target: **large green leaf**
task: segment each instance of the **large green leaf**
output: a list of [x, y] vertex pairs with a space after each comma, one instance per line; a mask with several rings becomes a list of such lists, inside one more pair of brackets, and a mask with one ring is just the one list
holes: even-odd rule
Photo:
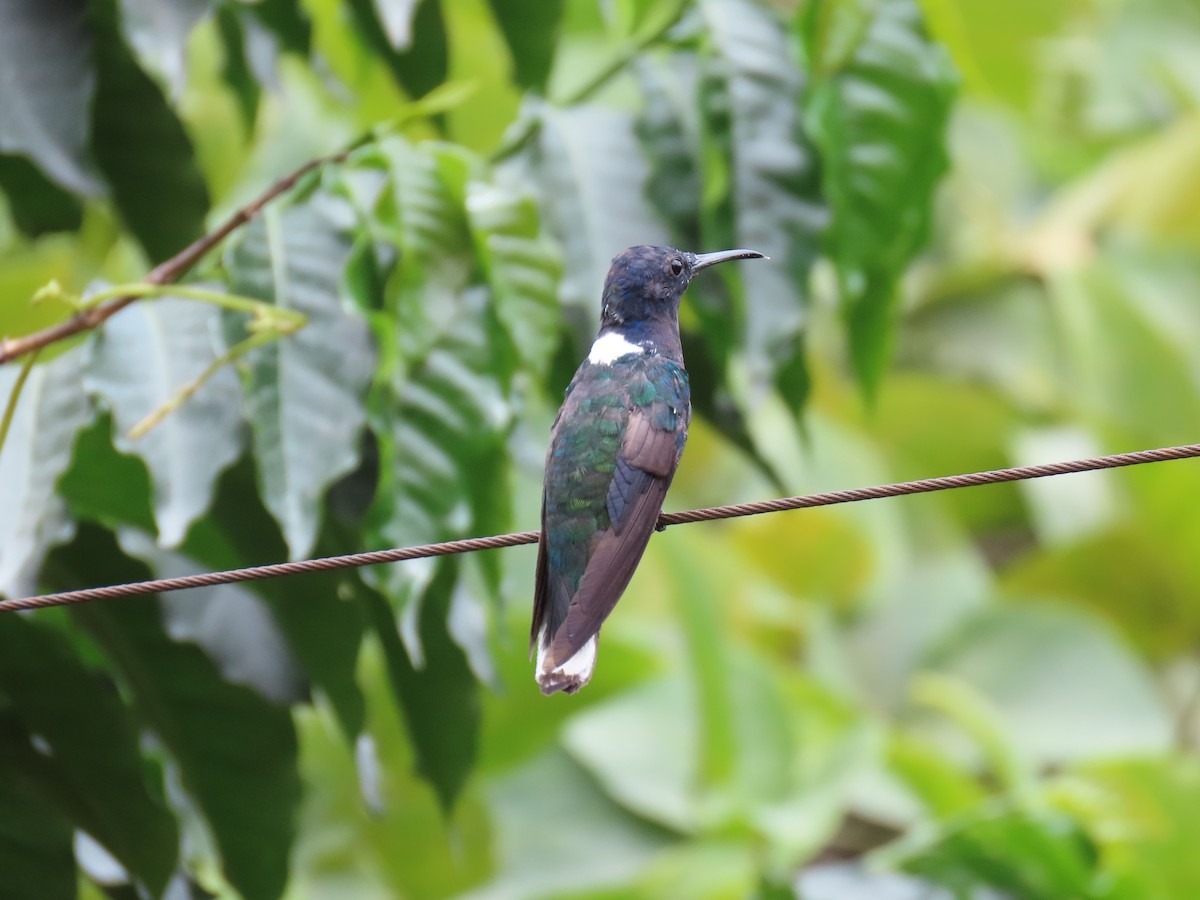
[[523, 2], [523, 0], [489, 0], [493, 12], [500, 26], [511, 53], [515, 81], [519, 86], [535, 90], [543, 89], [553, 65], [559, 25], [563, 14], [564, 0], [542, 0], [536, 3]]
[[29, 155], [53, 181], [77, 193], [98, 194], [102, 189], [88, 152], [88, 111], [96, 89], [96, 76], [92, 67], [93, 35], [87, 24], [88, 3], [84, 0], [1, 0], [0, 19], [5, 25], [0, 31], [0, 151]]
[[[712, 55], [705, 60], [705, 92], [718, 95], [704, 101], [710, 113], [705, 128], [724, 132], [713, 148], [730, 156], [720, 164], [729, 180], [727, 206], [732, 219], [732, 242], [768, 254], [772, 261], [741, 266], [744, 300], [740, 313], [747, 363], [751, 376], [760, 383], [778, 382], [791, 406], [798, 409], [806, 394], [800, 333], [804, 325], [809, 272], [818, 252], [825, 215], [818, 198], [815, 158], [802, 131], [798, 105], [804, 83], [782, 21], [771, 9], [753, 0], [705, 0], [701, 5]], [[727, 120], [711, 118], [714, 104]], [[721, 175], [721, 170], [706, 172], [708, 178]]]
[[381, 641], [392, 689], [401, 708], [416, 755], [417, 770], [435, 789], [444, 810], [450, 811], [475, 763], [481, 718], [479, 686], [463, 652], [450, 635], [447, 624], [458, 567], [457, 562], [443, 560], [420, 605], [419, 637], [422, 654], [419, 667], [401, 642], [391, 607], [373, 591], [365, 597], [374, 627]]
[[[108, 184], [117, 209], [152, 261], [159, 262], [182, 249], [203, 232], [209, 203], [207, 189], [196, 164], [192, 146], [182, 124], [156, 84], [138, 65], [119, 34], [114, 0], [95, 0], [91, 20], [97, 36], [95, 58], [97, 78], [96, 94], [92, 109], [91, 147]], [[130, 148], [153, 148], [153, 153], [132, 152]]]
[[[507, 493], [503, 473], [506, 462], [503, 440], [510, 416], [503, 359], [497, 359], [494, 322], [485, 306], [486, 294], [477, 290], [464, 297], [460, 311], [437, 342], [413, 364], [406, 377], [396, 377], [375, 416], [375, 429], [380, 438], [382, 465], [381, 482], [373, 517], [379, 542], [392, 546], [420, 544], [503, 530], [506, 515], [497, 502]], [[400, 605], [408, 591], [429, 581], [433, 565], [420, 562], [385, 568], [374, 575]], [[415, 628], [416, 603], [404, 615], [406, 646], [419, 657]]]
[[136, 424], [171, 400], [177, 391], [201, 375], [222, 351], [221, 311], [209, 304], [171, 298], [139, 302], [108, 321], [93, 341], [84, 385], [111, 410], [115, 429], [114, 443], [120, 451], [142, 457], [153, 480], [155, 514], [161, 544], [173, 547], [182, 541], [190, 524], [208, 508], [219, 473], [236, 459], [241, 449], [241, 399], [237, 377], [229, 366], [218, 370], [190, 399], [137, 441], [126, 437]]
[[565, 259], [560, 293], [564, 301], [574, 307], [572, 318], [579, 344], [591, 339], [599, 320], [601, 291], [612, 257], [627, 246], [637, 244], [668, 244], [669, 238], [644, 196], [649, 170], [637, 148], [633, 115], [592, 104], [563, 109], [543, 104], [530, 104], [525, 114], [541, 117], [540, 137], [526, 158], [517, 161], [536, 190], [547, 222], [562, 245]]
[[530, 199], [518, 197], [503, 188], [477, 181], [468, 184], [466, 204], [477, 255], [483, 266], [492, 295], [497, 317], [506, 329], [523, 362], [534, 371], [544, 375], [559, 340], [560, 318], [557, 291], [562, 265], [557, 245], [541, 236], [536, 206]]
[[[73, 615], [103, 649], [142, 723], [159, 738], [175, 765], [183, 788], [208, 822], [228, 881], [246, 898], [278, 898], [286, 884], [295, 810], [301, 790], [296, 770], [297, 741], [288, 709], [268, 702], [251, 689], [226, 682], [203, 650], [194, 644], [175, 642], [164, 629], [157, 598], [144, 597], [74, 608]], [[74, 588], [90, 583], [118, 583], [146, 579], [151, 573], [125, 556], [110, 534], [85, 524], [73, 543], [56, 551], [46, 565], [46, 579], [55, 588]]]
[[175, 866], [178, 842], [177, 824], [165, 808], [147, 789], [138, 743], [137, 725], [104, 678], [83, 666], [75, 650], [61, 633], [11, 615], [0, 617], [0, 693], [6, 695], [28, 729], [47, 744], [65, 791], [73, 796], [75, 821], [119, 860], [132, 878], [155, 895], [161, 894]]
[[823, 0], [807, 8], [801, 31], [813, 79], [806, 99], [807, 119], [822, 158], [824, 190], [833, 214], [828, 237], [829, 251], [837, 270], [842, 306], [848, 324], [854, 367], [867, 394], [875, 393], [890, 354], [899, 277], [928, 235], [934, 189], [947, 166], [945, 132], [956, 81], [945, 51], [927, 38], [916, 0], [878, 0], [859, 6], [851, 0]]
[[[6, 442], [0, 450], [0, 593], [20, 594], [32, 587], [32, 578], [47, 548], [71, 537], [73, 527], [63, 502], [55, 494], [56, 481], [69, 466], [76, 435], [92, 415], [82, 384], [82, 352], [76, 349], [32, 370], [24, 386]], [[19, 373], [18, 366], [0, 367], [0, 403], [7, 404]]]
[[[387, 383], [374, 399], [372, 424], [380, 443], [381, 483], [370, 519], [375, 542], [396, 545], [424, 543], [503, 529], [507, 523], [504, 436], [510, 423], [509, 382], [514, 361], [514, 348], [499, 320], [501, 308], [516, 302], [512, 296], [491, 305], [487, 288], [469, 283], [476, 264], [464, 205], [468, 192], [468, 159], [462, 154], [438, 147], [415, 148], [396, 142], [387, 149], [394, 190], [385, 197], [384, 222], [397, 240], [402, 256], [387, 285], [387, 304], [395, 318], [377, 320], [383, 342], [398, 349]], [[428, 585], [434, 566], [422, 562], [373, 572], [371, 577], [402, 610], [403, 637], [410, 653], [421, 658], [417, 627], [418, 603], [407, 604], [408, 593]], [[500, 278], [499, 259], [490, 260], [491, 273]], [[516, 270], [507, 262], [505, 272]]]
[[58, 773], [51, 762], [33, 748], [30, 735], [9, 712], [0, 712], [0, 869], [4, 874], [2, 889], [5, 896], [14, 898], [36, 897], [48, 900], [73, 900], [77, 897], [75, 860], [72, 850], [72, 824], [47, 798], [61, 795], [58, 785]]
[[342, 278], [351, 245], [321, 208], [312, 204], [265, 216], [245, 229], [227, 254], [226, 263], [236, 290], [306, 314], [309, 323], [298, 333], [257, 350], [250, 360], [246, 391], [263, 499], [283, 530], [292, 559], [309, 553], [318, 533], [321, 501], [329, 484], [356, 466], [360, 433], [365, 420], [364, 395], [374, 368], [374, 353], [366, 326], [341, 300]]

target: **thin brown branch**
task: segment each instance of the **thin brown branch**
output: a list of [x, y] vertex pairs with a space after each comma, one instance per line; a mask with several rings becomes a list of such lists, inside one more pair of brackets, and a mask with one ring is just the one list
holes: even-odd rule
[[[234, 212], [220, 225], [150, 271], [144, 279], [145, 284], [164, 285], [175, 283], [191, 270], [199, 261], [234, 231], [249, 222], [270, 202], [293, 188], [302, 177], [326, 164], [342, 162], [361, 141], [350, 148], [329, 156], [309, 160], [291, 173], [279, 179], [255, 199]], [[54, 343], [95, 328], [137, 300], [139, 296], [121, 296], [79, 312], [62, 322], [23, 337], [0, 340], [0, 366]]]

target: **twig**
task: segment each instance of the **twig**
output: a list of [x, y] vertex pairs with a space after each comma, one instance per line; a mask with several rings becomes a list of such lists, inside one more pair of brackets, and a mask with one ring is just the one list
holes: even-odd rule
[[[207, 254], [234, 231], [254, 218], [266, 204], [293, 188], [305, 175], [328, 164], [342, 162], [365, 141], [360, 139], [354, 145], [338, 153], [308, 161], [289, 174], [279, 179], [253, 201], [237, 210], [217, 228], [198, 239], [179, 253], [155, 267], [143, 280], [144, 284], [161, 286], [174, 283], [186, 274]], [[81, 311], [60, 323], [19, 338], [0, 340], [0, 366], [54, 343], [95, 328], [140, 298], [138, 294], [126, 294]]]

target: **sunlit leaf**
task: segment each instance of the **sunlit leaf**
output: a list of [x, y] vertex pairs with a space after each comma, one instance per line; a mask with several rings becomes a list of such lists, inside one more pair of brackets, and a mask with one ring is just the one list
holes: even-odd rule
[[311, 205], [293, 208], [280, 215], [269, 215], [247, 227], [227, 254], [227, 266], [238, 291], [302, 313], [309, 318], [304, 329], [258, 350], [250, 360], [246, 402], [251, 424], [264, 501], [282, 527], [293, 559], [306, 555], [317, 537], [322, 496], [330, 484], [357, 464], [359, 435], [365, 421], [364, 396], [374, 366], [374, 352], [365, 324], [341, 303], [342, 276], [350, 248], [349, 242], [319, 208]]
[[1119, 882], [1128, 885], [1130, 897], [1171, 897], [1188, 895], [1200, 886], [1200, 862], [1193, 850], [1200, 835], [1200, 818], [1196, 813], [1200, 799], [1200, 771], [1194, 758], [1182, 756], [1160, 760], [1141, 759], [1101, 762], [1080, 768], [1072, 782], [1064, 785], [1063, 797], [1094, 837], [1106, 867]]
[[821, 28], [824, 19], [851, 0], [826, 0], [811, 5], [804, 16], [803, 41], [813, 75], [806, 101], [806, 119], [821, 155], [822, 185], [833, 215], [828, 236], [829, 251], [837, 269], [842, 306], [849, 329], [852, 360], [865, 392], [874, 394], [890, 354], [898, 280], [928, 235], [933, 191], [946, 168], [945, 131], [956, 80], [943, 49], [929, 40], [915, 0], [885, 0], [867, 5], [849, 43], [831, 41], [831, 32]]
[[237, 377], [230, 366], [217, 370], [192, 397], [137, 441], [127, 436], [136, 424], [171, 400], [178, 390], [200, 376], [222, 351], [221, 311], [209, 304], [169, 298], [141, 302], [109, 320], [93, 342], [84, 385], [112, 412], [117, 450], [142, 457], [153, 479], [155, 511], [160, 540], [164, 546], [178, 546], [191, 523], [208, 508], [218, 474], [235, 460], [241, 449], [241, 398]]
[[[28, 590], [44, 553], [53, 545], [70, 538], [74, 528], [66, 513], [65, 505], [55, 492], [56, 481], [69, 465], [76, 435], [92, 416], [82, 385], [82, 353], [77, 349], [43, 365], [35, 366], [24, 386], [6, 442], [0, 450], [0, 591], [14, 596]], [[0, 368], [0, 402], [7, 404], [19, 372], [17, 365]]]

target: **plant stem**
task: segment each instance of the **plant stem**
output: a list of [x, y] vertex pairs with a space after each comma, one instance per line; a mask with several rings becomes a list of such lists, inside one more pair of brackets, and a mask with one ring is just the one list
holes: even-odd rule
[[0, 452], [1, 454], [12, 424], [19, 399], [29, 375], [40, 353], [40, 348], [27, 356], [14, 384], [6, 405], [3, 416], [0, 420]]

